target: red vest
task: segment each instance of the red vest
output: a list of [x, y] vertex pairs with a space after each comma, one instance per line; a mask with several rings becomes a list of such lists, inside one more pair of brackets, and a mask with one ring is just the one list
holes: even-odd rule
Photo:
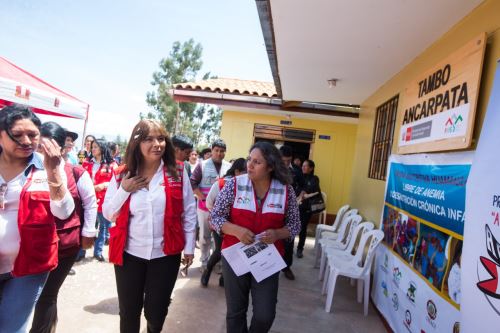
[[42, 170], [38, 170], [33, 167], [23, 188], [20, 197], [18, 216], [18, 224], [20, 236], [20, 246], [18, 254], [14, 263], [12, 274], [16, 277], [41, 273], [50, 271], [56, 267], [58, 263], [58, 237], [56, 231], [55, 219], [50, 210], [50, 198], [46, 173]]
[[[285, 226], [285, 214], [287, 207], [288, 187], [273, 179], [268, 192], [259, 207], [251, 181], [246, 174], [235, 177], [235, 185], [234, 189], [235, 195], [235, 199], [230, 214], [230, 222], [246, 228], [250, 230], [256, 235], [268, 229], [278, 229]], [[234, 236], [224, 234], [222, 248], [226, 248], [239, 242], [238, 238]], [[282, 256], [284, 253], [284, 248], [282, 240], [278, 240], [274, 244]]]
[[[167, 255], [174, 255], [182, 252], [185, 245], [185, 237], [182, 223], [183, 205], [183, 164], [177, 163], [177, 170], [179, 177], [175, 179], [167, 174], [166, 168], [164, 168], [164, 184], [166, 201], [164, 217], [163, 252]], [[130, 203], [131, 197], [130, 195], [121, 208], [116, 220], [116, 225], [110, 228], [109, 253], [109, 261], [120, 266], [123, 264], [123, 254], [128, 236], [128, 229], [130, 213]], [[126, 170], [126, 166], [122, 165], [115, 170], [117, 183], [119, 185]]]
[[71, 215], [67, 219], [63, 220], [55, 219], [56, 227], [59, 238], [59, 257], [68, 257], [75, 254], [79, 251], [81, 227], [83, 223], [83, 209], [82, 204], [78, 190], [77, 185], [78, 180], [85, 171], [81, 166], [74, 166], [67, 162], [64, 167], [67, 178], [67, 187], [75, 203], [75, 209]]
[[[98, 185], [107, 182], [111, 180], [113, 174], [113, 170], [117, 168], [116, 162], [113, 162], [108, 165], [101, 163], [99, 168], [94, 177], [93, 170], [94, 161], [85, 161], [81, 166], [88, 172], [90, 176], [93, 181], [94, 185]], [[99, 192], [96, 191], [96, 198], [98, 206], [98, 212], [101, 213], [102, 211], [102, 206], [106, 192], [106, 189]]]

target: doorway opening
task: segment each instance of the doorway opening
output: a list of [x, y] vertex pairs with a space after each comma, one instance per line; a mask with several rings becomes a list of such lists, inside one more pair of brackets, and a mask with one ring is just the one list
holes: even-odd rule
[[254, 142], [265, 141], [272, 143], [278, 148], [284, 145], [291, 147], [293, 152], [294, 160], [297, 156], [302, 161], [311, 157], [311, 155], [315, 137], [315, 130], [293, 128], [280, 126], [260, 124], [255, 124], [254, 129]]

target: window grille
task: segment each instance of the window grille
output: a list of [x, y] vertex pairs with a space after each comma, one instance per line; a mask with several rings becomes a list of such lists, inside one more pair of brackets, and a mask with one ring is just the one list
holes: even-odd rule
[[378, 107], [377, 106], [373, 135], [371, 155], [368, 176], [370, 178], [381, 180], [386, 180], [387, 164], [392, 147], [394, 133], [394, 129], [396, 120], [399, 94], [395, 96], [383, 104]]

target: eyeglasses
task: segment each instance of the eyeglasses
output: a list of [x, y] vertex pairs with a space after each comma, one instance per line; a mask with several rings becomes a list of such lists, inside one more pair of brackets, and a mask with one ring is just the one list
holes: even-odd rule
[[0, 185], [0, 209], [4, 209], [5, 207], [5, 197], [7, 189], [7, 183], [4, 183]]
[[261, 165], [262, 164], [266, 162], [261, 160], [255, 159], [250, 158], [252, 157], [248, 157], [246, 160], [247, 164]]

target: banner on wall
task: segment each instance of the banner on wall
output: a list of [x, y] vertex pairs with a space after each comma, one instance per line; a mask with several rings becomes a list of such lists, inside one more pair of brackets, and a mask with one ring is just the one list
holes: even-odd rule
[[500, 120], [500, 68], [497, 62], [497, 68], [490, 99], [488, 106], [467, 187], [467, 199], [466, 203], [467, 215], [464, 236], [466, 240], [463, 253], [464, 271], [463, 284], [463, 297], [462, 310], [463, 332], [476, 332], [487, 333], [500, 331], [500, 178], [498, 172], [500, 168], [499, 132]]
[[472, 152], [442, 154], [421, 154], [404, 156], [394, 155], [390, 157], [381, 227], [385, 235], [384, 240], [378, 250], [375, 263], [372, 297], [375, 304], [395, 332], [460, 332], [461, 280], [461, 257], [463, 238], [466, 185], [472, 160]]

